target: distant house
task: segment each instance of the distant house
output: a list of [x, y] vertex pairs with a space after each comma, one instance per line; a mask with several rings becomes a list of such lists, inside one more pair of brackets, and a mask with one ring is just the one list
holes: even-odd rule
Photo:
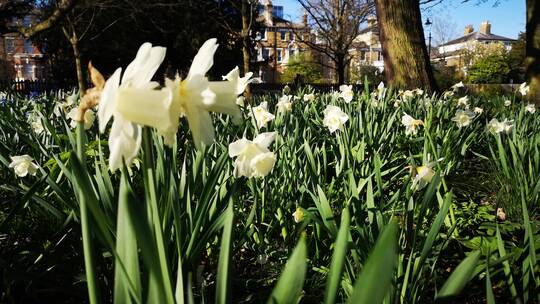
[[283, 72], [290, 57], [301, 52], [306, 51], [307, 47], [304, 43], [300, 42], [296, 35], [310, 35], [307, 26], [307, 16], [305, 15], [302, 23], [296, 23], [283, 19], [283, 6], [274, 6], [271, 0], [266, 0], [263, 6], [261, 5], [254, 29], [255, 33], [254, 38], [254, 44], [255, 56], [252, 56], [252, 63], [255, 67], [255, 72], [260, 77], [263, 82], [275, 82], [279, 81], [279, 74]]
[[370, 16], [367, 21], [367, 27], [361, 30], [360, 31], [358, 36], [354, 39], [353, 44], [349, 52], [351, 59], [350, 69], [358, 69], [365, 65], [369, 65], [377, 67], [381, 72], [384, 68], [384, 63], [381, 44], [379, 34], [379, 29], [376, 17], [374, 16]]
[[511, 44], [517, 40], [493, 34], [491, 31], [491, 25], [489, 21], [485, 21], [481, 23], [479, 31], [474, 31], [473, 25], [466, 25], [463, 36], [445, 43], [437, 47], [437, 54], [432, 57], [432, 61], [441, 63], [447, 66], [451, 66], [459, 68], [463, 68], [467, 64], [464, 60], [463, 55], [465, 50], [471, 50], [477, 43], [488, 44], [498, 43], [503, 45], [507, 50], [511, 50]]
[[[28, 39], [24, 38], [20, 33], [9, 33], [0, 36], [0, 79], [9, 80], [32, 80], [43, 79], [45, 76], [45, 62], [43, 53]], [[14, 23], [29, 26], [33, 20], [33, 16], [27, 16], [22, 20], [13, 20]]]

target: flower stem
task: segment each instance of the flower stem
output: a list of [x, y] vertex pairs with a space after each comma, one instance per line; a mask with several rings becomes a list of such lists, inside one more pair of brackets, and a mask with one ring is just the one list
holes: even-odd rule
[[[99, 287], [96, 269], [96, 259], [95, 254], [89, 221], [89, 216], [84, 191], [78, 186], [77, 193], [79, 201], [80, 211], [80, 215], [82, 235], [86, 277], [90, 303], [99, 303]], [[81, 164], [85, 165], [85, 153], [84, 148], [86, 141], [86, 135], [84, 129], [84, 122], [79, 122], [77, 126], [77, 156]]]
[[149, 210], [154, 232], [160, 266], [160, 269], [152, 270], [150, 271], [159, 271], [163, 282], [163, 287], [167, 301], [167, 303], [174, 303], [173, 295], [169, 271], [162, 230], [158, 206], [154, 173], [153, 150], [152, 146], [150, 129], [145, 127], [142, 136], [144, 155], [143, 163], [146, 197], [146, 199], [149, 204]]

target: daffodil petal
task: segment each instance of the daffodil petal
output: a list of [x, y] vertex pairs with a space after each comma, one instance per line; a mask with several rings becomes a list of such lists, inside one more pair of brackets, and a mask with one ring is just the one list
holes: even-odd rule
[[99, 126], [100, 132], [103, 133], [108, 122], [113, 115], [115, 110], [117, 93], [119, 87], [121, 71], [121, 68], [118, 68], [111, 77], [107, 80], [101, 95], [98, 112]]
[[187, 79], [189, 79], [195, 75], [205, 75], [213, 64], [213, 57], [218, 47], [216, 38], [209, 39], [202, 45], [194, 59], [190, 68]]
[[209, 88], [215, 95], [215, 101], [206, 109], [210, 111], [224, 113], [233, 116], [233, 118], [237, 119], [241, 117], [241, 112], [236, 103], [236, 96], [237, 98], [236, 89], [236, 83], [229, 81], [218, 81], [214, 82], [209, 82]]
[[169, 114], [169, 110], [172, 99], [172, 92], [168, 89], [157, 90], [141, 89], [130, 87], [123, 87], [118, 90], [117, 105], [117, 110], [125, 119], [138, 124], [153, 127], [160, 131], [164, 131], [171, 127], [173, 123]]
[[114, 120], [109, 138], [109, 148], [110, 152], [109, 161], [109, 168], [112, 172], [118, 169], [122, 166], [122, 160], [125, 159], [126, 164], [129, 166], [137, 155], [140, 148], [141, 140], [141, 127], [126, 120], [117, 115]]
[[211, 117], [209, 113], [198, 107], [191, 107], [187, 109], [186, 117], [188, 121], [189, 127], [192, 133], [193, 139], [197, 148], [201, 148], [202, 145], [211, 145], [214, 139], [215, 134]]

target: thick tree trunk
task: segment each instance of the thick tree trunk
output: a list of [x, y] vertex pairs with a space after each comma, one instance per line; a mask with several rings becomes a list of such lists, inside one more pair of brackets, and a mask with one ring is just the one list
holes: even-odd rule
[[527, 16], [526, 29], [526, 57], [525, 62], [527, 81], [530, 87], [530, 92], [528, 97], [530, 101], [540, 105], [540, 1], [534, 0], [526, 0], [526, 12]]
[[433, 92], [437, 89], [426, 47], [422, 24], [419, 2], [418, 0], [375, 0], [378, 23], [380, 30], [380, 36], [383, 52], [385, 73], [388, 84], [394, 86], [411, 89], [417, 88], [423, 88]]
[[337, 82], [340, 86], [341, 85], [345, 83], [345, 61], [344, 56], [338, 55], [336, 58], [336, 70]]
[[[250, 46], [249, 37], [251, 8], [247, 1], [248, 0], [242, 0], [242, 6], [241, 10], [242, 18], [242, 41], [243, 63], [243, 71], [244, 75], [250, 71]], [[246, 88], [245, 94], [249, 97], [251, 93], [249, 84]]]

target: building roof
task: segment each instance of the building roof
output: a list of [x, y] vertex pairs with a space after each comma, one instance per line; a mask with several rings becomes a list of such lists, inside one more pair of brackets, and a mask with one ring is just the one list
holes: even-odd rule
[[514, 39], [505, 37], [493, 34], [487, 34], [479, 32], [473, 32], [471, 33], [463, 36], [440, 45], [438, 46], [444, 46], [456, 44], [465, 42], [470, 41], [508, 41], [512, 42], [517, 40]]
[[259, 25], [264, 25], [267, 27], [288, 28], [296, 28], [298, 29], [305, 28], [305, 25], [301, 23], [296, 23], [277, 16], [275, 15], [272, 16], [273, 25], [272, 26], [265, 25], [265, 21], [266, 21], [265, 16], [263, 15], [258, 15], [256, 19], [256, 21]]
[[359, 35], [362, 34], [370, 32], [374, 32], [378, 34], [379, 32], [379, 28], [377, 24], [373, 25], [375, 26], [369, 26], [363, 29], [358, 32]]

